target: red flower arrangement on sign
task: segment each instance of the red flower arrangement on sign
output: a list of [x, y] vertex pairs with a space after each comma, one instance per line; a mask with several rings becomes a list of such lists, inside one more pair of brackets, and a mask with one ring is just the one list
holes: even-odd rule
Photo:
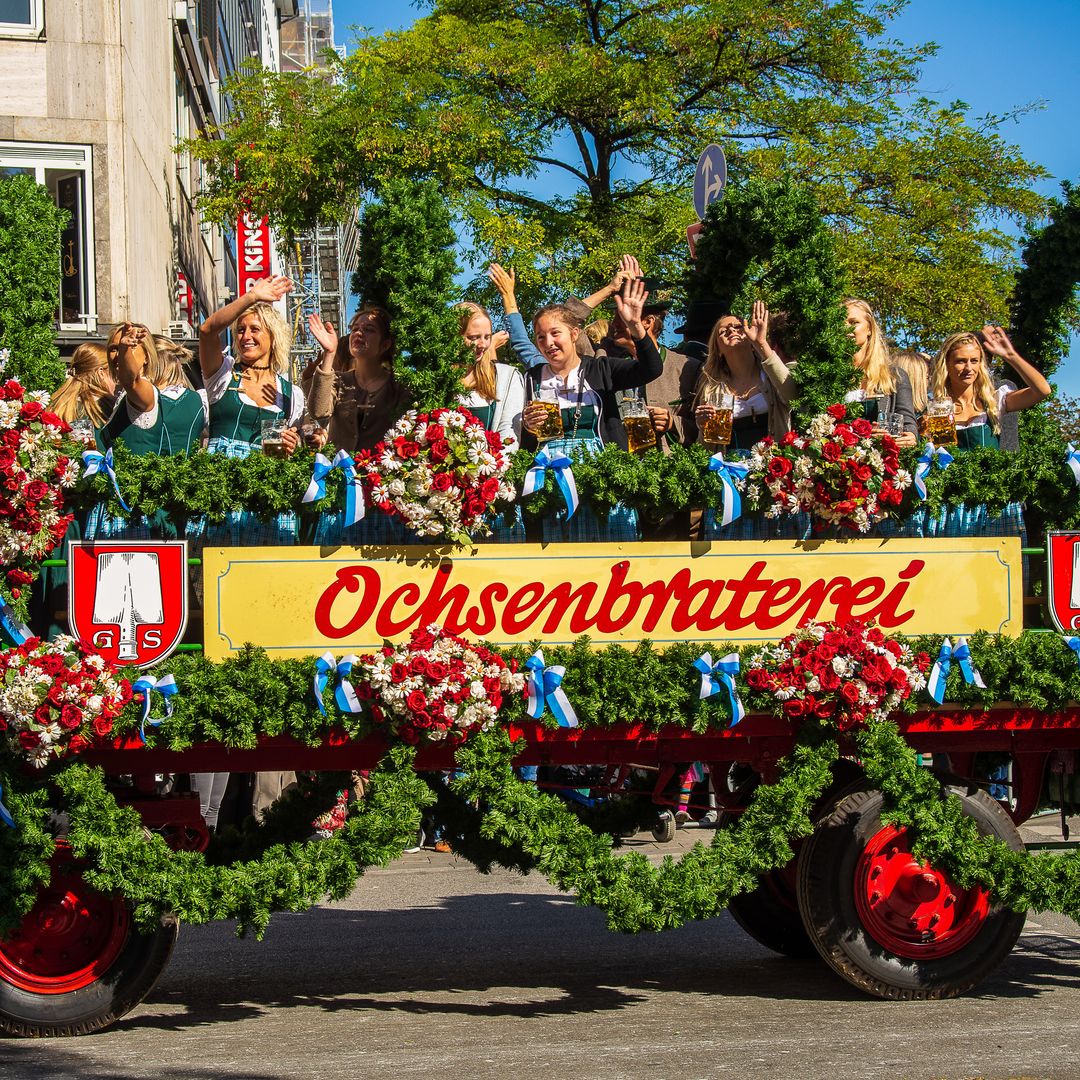
[[10, 749], [39, 768], [67, 754], [79, 753], [97, 739], [111, 735], [114, 720], [132, 697], [131, 686], [104, 657], [70, 637], [61, 636], [47, 643], [31, 637], [19, 647], [0, 653], [0, 734], [6, 737]]
[[79, 474], [78, 465], [59, 451], [64, 435], [71, 431], [69, 425], [48, 409], [49, 395], [44, 392], [26, 392], [16, 380], [9, 380], [0, 385], [0, 564], [4, 565], [5, 583], [13, 599], [19, 599], [21, 588], [34, 580], [30, 569], [46, 557], [62, 540], [73, 516], [64, 513], [63, 488], [74, 486]]
[[384, 647], [380, 655], [360, 657], [367, 679], [355, 687], [361, 701], [370, 701], [372, 718], [409, 743], [416, 744], [422, 741], [461, 744], [470, 732], [488, 729], [494, 724], [505, 693], [523, 692], [525, 678], [499, 656], [481, 645], [473, 645], [433, 624], [422, 630], [414, 631], [408, 643], [393, 647]]
[[436, 409], [430, 413], [407, 412], [372, 450], [360, 451], [354, 458], [368, 498], [382, 511], [399, 518], [406, 527], [423, 537], [440, 538], [467, 544], [473, 531], [486, 535], [492, 530], [481, 520], [496, 500], [513, 501], [516, 492], [505, 479], [511, 465], [500, 434], [486, 430], [482, 422], [466, 408]]
[[772, 692], [777, 713], [791, 719], [807, 718], [832, 719], [842, 731], [872, 719], [883, 719], [903, 701], [925, 686], [930, 659], [925, 653], [914, 654], [908, 645], [886, 638], [879, 629], [854, 619], [846, 624], [809, 624], [750, 657], [745, 680], [752, 689]]
[[772, 501], [764, 513], [767, 518], [807, 511], [814, 519], [814, 528], [820, 531], [831, 525], [863, 533], [902, 503], [903, 493], [913, 483], [911, 473], [900, 468], [898, 448], [889, 435], [874, 436], [872, 424], [860, 417], [847, 422], [847, 408], [840, 403], [812, 420], [805, 435], [789, 432], [778, 441], [769, 437], [756, 444], [748, 462], [750, 471], [745, 490], [752, 505], [759, 508], [769, 495]]

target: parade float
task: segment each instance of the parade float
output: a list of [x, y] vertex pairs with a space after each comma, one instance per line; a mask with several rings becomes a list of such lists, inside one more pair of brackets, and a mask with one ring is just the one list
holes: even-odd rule
[[[901, 453], [841, 402], [853, 371], [815, 224], [788, 212], [770, 245], [777, 301], [803, 330], [795, 435], [733, 463], [701, 446], [628, 455], [614, 448], [559, 464], [503, 449], [464, 408], [409, 414], [374, 455], [230, 459], [202, 453], [163, 458], [83, 451], [41, 395], [8, 380], [0, 393], [0, 544], [5, 560], [0, 696], [0, 1030], [17, 1035], [83, 1034], [108, 1025], [143, 1000], [166, 965], [181, 924], [236, 919], [239, 931], [261, 935], [272, 916], [348, 895], [367, 867], [387, 865], [413, 843], [422, 813], [434, 806], [454, 853], [478, 866], [540, 873], [624, 932], [660, 931], [729, 911], [757, 940], [786, 955], [817, 955], [850, 983], [880, 998], [938, 998], [970, 991], [1010, 953], [1030, 908], [1080, 915], [1080, 858], [1026, 852], [1016, 828], [1044, 803], [1046, 776], [1080, 751], [1080, 531], [1077, 454], [1051, 428], [1034, 424], [1018, 450], [942, 454], [932, 445]], [[485, 523], [519, 513], [522, 524], [622, 502], [650, 519], [714, 507], [731, 540], [577, 544], [487, 543]], [[166, 782], [183, 773], [296, 770], [301, 780], [256, 823], [210, 835], [195, 796]], [[696, 761], [710, 774], [721, 822], [711, 839], [657, 865], [619, 845], [627, 831], [668, 827], [674, 777]], [[296, 545], [256, 548], [209, 543], [204, 529], [237, 510], [296, 514]], [[390, 513], [413, 529], [413, 545], [315, 546], [319, 516], [334, 511], [354, 522]], [[35, 577], [67, 574], [69, 635], [43, 641], [24, 624]], [[519, 766], [602, 766], [605, 798], [582, 806], [515, 774]], [[98, 504], [157, 535], [62, 542], [72, 519]], [[799, 267], [813, 250], [818, 289], [806, 291]]]

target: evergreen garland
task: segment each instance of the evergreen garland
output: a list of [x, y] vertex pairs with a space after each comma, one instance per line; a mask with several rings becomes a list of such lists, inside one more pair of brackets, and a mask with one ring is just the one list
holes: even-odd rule
[[[792, 373], [799, 390], [793, 404], [793, 421], [797, 428], [838, 401], [859, 382], [853, 363], [854, 348], [841, 303], [846, 291], [832, 236], [810, 191], [787, 178], [772, 180], [754, 179], [728, 188], [723, 198], [710, 205], [696, 247], [696, 258], [685, 281], [688, 316], [697, 311], [708, 312], [707, 324], [726, 313], [748, 317], [753, 301], [761, 298], [772, 312], [785, 315], [784, 351], [797, 360]], [[703, 322], [698, 334], [709, 330]]]
[[415, 406], [422, 411], [452, 403], [461, 391], [461, 377], [471, 356], [459, 332], [459, 313], [452, 308], [459, 295], [453, 281], [457, 269], [453, 248], [456, 241], [446, 203], [433, 181], [420, 182], [402, 179], [387, 182], [380, 190], [378, 200], [368, 204], [361, 219], [359, 263], [351, 283], [362, 304], [375, 304], [388, 310], [399, 356], [395, 376], [409, 388]]

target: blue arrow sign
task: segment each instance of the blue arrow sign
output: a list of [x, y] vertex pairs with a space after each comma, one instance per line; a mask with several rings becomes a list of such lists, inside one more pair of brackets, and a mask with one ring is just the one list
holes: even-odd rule
[[698, 160], [694, 184], [694, 207], [699, 220], [704, 218], [708, 206], [721, 197], [727, 182], [727, 168], [725, 156], [720, 146], [711, 143], [702, 153]]

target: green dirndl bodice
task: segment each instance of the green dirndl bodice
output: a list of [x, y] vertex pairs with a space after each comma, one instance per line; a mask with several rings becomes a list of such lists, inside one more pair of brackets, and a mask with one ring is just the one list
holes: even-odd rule
[[768, 412], [741, 417], [732, 421], [732, 433], [729, 448], [733, 451], [751, 451], [754, 445], [769, 434], [769, 419]]
[[982, 447], [989, 447], [1000, 450], [1000, 440], [988, 423], [984, 423], [956, 429], [957, 451], [964, 451]]
[[206, 414], [201, 396], [193, 390], [185, 389], [175, 397], [157, 392], [157, 417], [154, 424], [148, 428], [139, 426], [130, 418], [125, 400], [121, 399], [113, 414], [100, 431], [98, 443], [107, 448], [120, 441], [131, 453], [139, 456], [154, 454], [163, 456], [189, 452], [197, 446], [203, 429], [206, 425]]
[[210, 452], [225, 452], [235, 456], [247, 456], [237, 452], [240, 444], [247, 444], [252, 450], [260, 445], [262, 425], [264, 421], [288, 417], [291, 410], [292, 385], [278, 375], [278, 387], [284, 400], [284, 409], [261, 408], [241, 398], [240, 390], [241, 384], [240, 371], [232, 371], [227, 389], [218, 401], [211, 403], [209, 420]]

